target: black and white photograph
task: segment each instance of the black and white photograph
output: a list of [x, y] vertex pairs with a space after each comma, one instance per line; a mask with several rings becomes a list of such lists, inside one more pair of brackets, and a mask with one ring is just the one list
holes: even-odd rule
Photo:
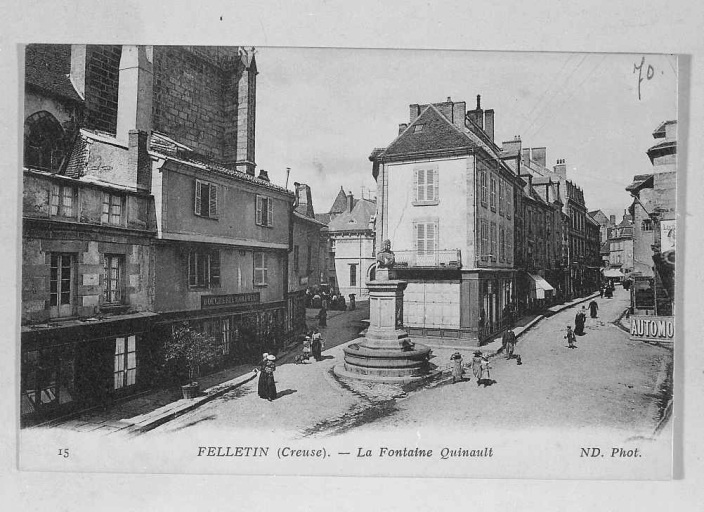
[[[656, 479], [672, 477], [674, 354], [677, 350], [675, 288], [678, 162], [678, 56], [669, 54], [392, 50], [231, 46], [56, 44], [37, 42], [24, 46], [21, 262], [20, 467], [33, 470], [54, 469], [68, 457], [76, 460], [73, 470], [210, 473], [368, 475], [494, 477]], [[59, 438], [65, 443], [47, 454], [44, 440]]]

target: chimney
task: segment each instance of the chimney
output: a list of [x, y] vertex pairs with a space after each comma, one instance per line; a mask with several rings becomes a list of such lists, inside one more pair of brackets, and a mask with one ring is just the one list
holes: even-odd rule
[[135, 130], [151, 134], [153, 86], [153, 46], [142, 46], [124, 45], [122, 51], [119, 69], [118, 106], [116, 139], [129, 145], [130, 130]]
[[411, 104], [409, 107], [409, 124], [413, 122], [420, 114], [420, 106], [417, 104]]
[[438, 103], [434, 103], [433, 106], [437, 108], [440, 113], [444, 116], [451, 122], [453, 122], [453, 105], [452, 101], [450, 97], [448, 97], [446, 102]]
[[296, 190], [297, 206], [297, 211], [309, 217], [314, 217], [314, 213], [313, 208], [311, 191], [310, 187], [306, 184], [295, 183]]
[[128, 165], [131, 181], [133, 175], [137, 190], [149, 193], [151, 193], [152, 175], [151, 159], [148, 152], [148, 133], [144, 131], [130, 130], [128, 136]]
[[268, 177], [268, 172], [262, 169], [260, 169], [258, 178], [265, 181], [270, 182], [269, 175]]
[[484, 131], [489, 137], [492, 142], [494, 142], [494, 109], [487, 109], [484, 114]]
[[71, 45], [71, 60], [70, 79], [74, 87], [80, 96], [85, 99], [86, 60], [86, 45]]
[[616, 223], [616, 216], [614, 215], [610, 215], [609, 222], [610, 225], [615, 225]]
[[401, 123], [399, 124], [398, 133], [399, 135], [408, 128], [408, 123]]
[[477, 109], [467, 112], [467, 117], [476, 125], [481, 129], [484, 129], [484, 119], [483, 112], [480, 106], [480, 95], [477, 95]]
[[354, 205], [354, 199], [353, 195], [351, 191], [349, 191], [347, 197], [347, 208], [350, 213], [353, 209]]
[[506, 141], [502, 142], [502, 150], [506, 152], [512, 151], [516, 151], [521, 154], [522, 143], [520, 137], [516, 135], [512, 141]]
[[[466, 103], [463, 101], [452, 103], [452, 121], [454, 125], [462, 129], [464, 127], [466, 111]], [[450, 98], [447, 99], [450, 101]]]
[[542, 167], [546, 167], [546, 147], [540, 147], [536, 148], [532, 148], [531, 153], [533, 161], [537, 163]]
[[521, 159], [523, 164], [528, 166], [531, 160], [531, 149], [529, 148], [523, 148], [521, 152]]
[[564, 159], [558, 159], [556, 164], [553, 168], [553, 172], [558, 175], [562, 180], [566, 179], [566, 164]]

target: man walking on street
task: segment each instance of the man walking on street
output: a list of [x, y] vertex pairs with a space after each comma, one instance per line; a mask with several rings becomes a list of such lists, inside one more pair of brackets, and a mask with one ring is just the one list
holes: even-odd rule
[[512, 359], [515, 348], [516, 340], [516, 335], [512, 329], [507, 329], [504, 333], [502, 337], [502, 343], [503, 349], [506, 353], [506, 359]]

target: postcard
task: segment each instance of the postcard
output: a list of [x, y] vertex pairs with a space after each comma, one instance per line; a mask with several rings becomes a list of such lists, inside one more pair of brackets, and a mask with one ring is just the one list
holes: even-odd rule
[[210, 46], [54, 44], [35, 43], [24, 46], [21, 323], [19, 408], [19, 469], [32, 471], [564, 479], [667, 480], [673, 476], [673, 357], [681, 342], [676, 320], [675, 252], [678, 215], [678, 57], [664, 54], [555, 53]]

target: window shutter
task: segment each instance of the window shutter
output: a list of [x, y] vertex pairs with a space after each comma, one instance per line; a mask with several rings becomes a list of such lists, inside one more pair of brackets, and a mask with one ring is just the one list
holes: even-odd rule
[[422, 223], [417, 223], [417, 249], [418, 253], [423, 254], [425, 249], [425, 225]]
[[262, 199], [264, 199], [260, 196], [256, 196], [256, 224], [261, 225], [262, 223]]
[[272, 225], [273, 227], [273, 201], [270, 197], [267, 200], [267, 225], [271, 227]]
[[218, 200], [217, 199], [218, 190], [218, 186], [214, 184], [209, 184], [209, 217], [217, 217], [218, 214], [217, 209]]
[[194, 211], [196, 215], [201, 215], [201, 203], [202, 185], [200, 181], [196, 180], [195, 185], [195, 196]]
[[51, 193], [50, 191], [51, 197], [50, 201], [51, 209], [51, 215], [58, 215], [59, 200], [60, 188], [57, 184], [52, 184], [51, 187]]
[[438, 169], [432, 169], [429, 171], [428, 182], [428, 190], [426, 194], [427, 200], [432, 201], [438, 201]]
[[103, 204], [101, 218], [102, 223], [109, 223], [110, 203], [110, 194], [103, 192]]
[[414, 187], [414, 201], [417, 201], [416, 202], [420, 200], [419, 195], [419, 170], [415, 169], [414, 172], [414, 177], [413, 181]]

